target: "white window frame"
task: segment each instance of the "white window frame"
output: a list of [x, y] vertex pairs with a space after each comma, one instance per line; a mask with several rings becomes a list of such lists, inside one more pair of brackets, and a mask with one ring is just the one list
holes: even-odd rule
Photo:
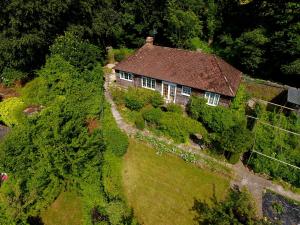
[[207, 100], [207, 104], [211, 106], [217, 106], [219, 103], [220, 98], [220, 94], [215, 93], [211, 92], [205, 92], [205, 97]]
[[[176, 102], [177, 92], [177, 84], [164, 81], [162, 81], [161, 90], [161, 94], [164, 98], [167, 104], [168, 103], [174, 103]], [[170, 92], [171, 86], [174, 86], [175, 87], [174, 98], [173, 102], [170, 101]], [[168, 85], [168, 93], [166, 98], [164, 97], [163, 88], [164, 90], [164, 85]]]
[[157, 89], [156, 88], [156, 80], [152, 78], [146, 77], [143, 76], [141, 79], [142, 87], [145, 88], [153, 90]]
[[[181, 95], [188, 96], [192, 95], [191, 94], [191, 88], [186, 86], [182, 86], [182, 90]], [[188, 93], [184, 92], [184, 89], [189, 89], [189, 91], [188, 92], [190, 93]]]
[[132, 82], [133, 80], [133, 74], [132, 73], [128, 73], [123, 71], [119, 71], [119, 77], [120, 79]]

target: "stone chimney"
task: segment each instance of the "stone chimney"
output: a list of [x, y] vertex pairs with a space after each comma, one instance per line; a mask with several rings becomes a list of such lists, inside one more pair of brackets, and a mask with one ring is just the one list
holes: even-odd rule
[[153, 37], [149, 36], [146, 38], [146, 44], [151, 45], [153, 45], [154, 39]]

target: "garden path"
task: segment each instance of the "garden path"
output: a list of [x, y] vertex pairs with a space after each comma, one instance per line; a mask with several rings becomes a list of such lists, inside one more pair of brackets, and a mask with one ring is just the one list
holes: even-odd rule
[[[232, 179], [231, 185], [237, 185], [240, 187], [246, 187], [252, 194], [256, 202], [259, 216], [262, 216], [262, 197], [265, 190], [268, 189], [273, 191], [288, 198], [293, 199], [300, 202], [300, 195], [290, 191], [284, 189], [281, 185], [275, 184], [271, 181], [251, 171], [245, 166], [240, 162], [234, 165], [218, 160], [200, 151], [200, 146], [198, 149], [194, 146], [190, 145], [182, 144], [177, 146], [185, 151], [192, 152], [202, 157], [202, 158], [206, 158], [219, 164], [224, 165], [233, 170], [235, 175], [233, 181]], [[138, 132], [142, 132], [131, 125], [125, 122], [118, 111], [116, 106], [109, 92], [109, 87], [112, 82], [114, 74], [107, 74], [105, 81], [105, 96], [107, 100], [111, 105], [111, 110], [114, 117], [119, 127], [130, 136], [134, 136]], [[142, 131], [143, 135], [149, 136], [153, 136], [160, 140], [170, 143], [172, 142], [170, 140], [162, 137], [158, 137], [154, 135], [150, 132], [146, 130]]]

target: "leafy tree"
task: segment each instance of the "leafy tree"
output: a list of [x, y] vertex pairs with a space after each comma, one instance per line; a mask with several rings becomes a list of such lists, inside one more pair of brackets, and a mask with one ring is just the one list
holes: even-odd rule
[[61, 36], [57, 38], [52, 46], [50, 47], [50, 51], [52, 55], [57, 54], [61, 56], [72, 65], [81, 71], [85, 69], [92, 69], [95, 65], [103, 60], [101, 53], [101, 49], [98, 47], [89, 43], [88, 41], [82, 41], [79, 37], [72, 33], [66, 32], [64, 36]]
[[168, 7], [168, 11], [167, 15], [165, 19], [167, 22], [169, 28], [168, 29], [169, 39], [173, 45], [177, 46], [178, 47], [186, 47], [188, 44], [189, 39], [199, 36], [202, 32], [202, 23], [194, 12], [190, 10], [187, 11], [179, 8], [176, 6], [174, 1], [170, 1]]
[[259, 28], [252, 31], [246, 32], [243, 33], [240, 37], [236, 39], [235, 43], [235, 47], [236, 51], [239, 55], [240, 59], [240, 63], [245, 67], [246, 72], [250, 72], [252, 74], [258, 69], [261, 64], [265, 62], [265, 58], [264, 54], [265, 52], [264, 48], [266, 44], [267, 44], [269, 40], [268, 39], [265, 35], [265, 31]]

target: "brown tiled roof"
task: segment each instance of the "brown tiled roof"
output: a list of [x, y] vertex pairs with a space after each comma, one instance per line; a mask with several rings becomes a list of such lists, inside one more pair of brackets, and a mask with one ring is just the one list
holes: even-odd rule
[[241, 80], [241, 72], [220, 58], [214, 55], [193, 51], [157, 46], [150, 44], [146, 44], [138, 50], [137, 50], [135, 54], [116, 65], [114, 69], [119, 70], [171, 82], [187, 86], [194, 88], [213, 92], [228, 96], [235, 96]]

